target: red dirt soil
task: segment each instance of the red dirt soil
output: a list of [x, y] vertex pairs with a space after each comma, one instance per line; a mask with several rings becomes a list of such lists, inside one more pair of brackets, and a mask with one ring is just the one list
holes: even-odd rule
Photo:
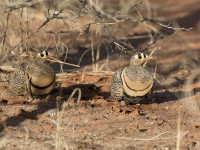
[[[157, 57], [157, 61], [148, 62], [147, 66], [153, 69], [157, 63], [157, 73], [164, 78], [162, 85], [159, 85], [156, 80], [153, 93], [144, 103], [136, 105], [127, 105], [123, 106], [116, 102], [110, 102], [110, 85], [112, 78], [111, 73], [107, 72], [92, 73], [87, 71], [84, 73], [82, 69], [69, 73], [57, 74], [57, 81], [59, 85], [51, 94], [44, 98], [36, 99], [30, 103], [26, 102], [25, 98], [19, 101], [3, 100], [0, 105], [0, 149], [55, 149], [55, 147], [60, 147], [60, 149], [126, 149], [145, 150], [149, 149], [156, 150], [171, 150], [176, 149], [178, 144], [180, 144], [180, 149], [186, 150], [196, 150], [200, 149], [200, 118], [199, 113], [200, 95], [199, 91], [200, 83], [196, 76], [193, 84], [186, 84], [187, 79], [192, 75], [199, 66], [200, 46], [200, 11], [199, 0], [172, 1], [152, 0], [151, 5], [157, 13], [158, 17], [162, 17], [166, 20], [171, 20], [179, 18], [178, 21], [179, 25], [186, 28], [193, 27], [194, 29], [187, 32], [178, 32], [174, 35], [164, 40], [158, 41], [157, 45], [161, 47], [153, 54]], [[119, 54], [113, 54], [109, 59], [108, 67], [114, 71], [119, 68], [119, 60]], [[81, 99], [77, 101], [78, 93], [67, 104], [66, 102], [75, 88], [81, 88]], [[128, 56], [120, 61], [120, 67], [127, 65], [129, 61]], [[187, 92], [190, 85], [194, 91], [194, 96], [191, 96], [191, 92]], [[107, 59], [102, 59], [99, 63], [104, 63]], [[136, 29], [130, 29], [132, 34]], [[61, 111], [56, 113], [59, 106]], [[0, 82], [1, 86], [7, 84]]]

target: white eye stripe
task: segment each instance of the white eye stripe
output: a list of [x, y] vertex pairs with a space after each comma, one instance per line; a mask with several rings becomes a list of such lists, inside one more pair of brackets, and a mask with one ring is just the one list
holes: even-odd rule
[[48, 52], [46, 51], [40, 51], [42, 52], [38, 53], [38, 56], [42, 58], [46, 58], [48, 56]]
[[47, 50], [43, 51], [43, 54], [47, 56], [48, 56], [48, 52], [46, 51]]
[[135, 54], [134, 58], [136, 59], [143, 60], [148, 56], [146, 54], [141, 52], [142, 53], [139, 53]]

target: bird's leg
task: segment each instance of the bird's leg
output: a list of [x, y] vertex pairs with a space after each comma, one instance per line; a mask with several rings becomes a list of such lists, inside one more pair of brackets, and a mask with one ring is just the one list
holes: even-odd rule
[[26, 83], [27, 87], [26, 85], [26, 90], [27, 96], [26, 94], [26, 99], [28, 102], [32, 102], [34, 99], [32, 95], [31, 88], [31, 83], [30, 85], [31, 81], [31, 77], [28, 76], [28, 73], [26, 76]]
[[27, 86], [29, 95], [28, 93], [29, 98], [28, 96], [28, 102], [32, 102], [34, 100], [31, 89], [31, 78], [29, 78], [28, 81]]
[[125, 101], [118, 101], [120, 105], [121, 106], [125, 106], [126, 105]]

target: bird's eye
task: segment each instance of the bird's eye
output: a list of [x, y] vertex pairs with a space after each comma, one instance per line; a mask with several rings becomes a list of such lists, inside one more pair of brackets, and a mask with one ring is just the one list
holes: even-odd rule
[[142, 59], [142, 58], [141, 54], [138, 54], [138, 59]]
[[44, 54], [42, 53], [39, 54], [41, 55], [39, 56], [44, 57]]

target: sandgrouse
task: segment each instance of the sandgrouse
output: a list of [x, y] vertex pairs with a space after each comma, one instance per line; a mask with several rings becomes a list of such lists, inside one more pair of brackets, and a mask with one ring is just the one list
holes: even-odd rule
[[153, 74], [149, 71], [143, 66], [144, 62], [145, 62], [152, 57], [147, 56], [145, 53], [138, 52], [132, 56], [129, 66], [126, 67], [117, 71], [113, 76], [111, 86], [111, 95], [114, 99], [116, 101], [122, 101], [126, 103], [124, 104], [134, 104], [138, 103], [148, 97], [152, 90], [153, 84]]
[[25, 95], [38, 96], [45, 95], [51, 92], [54, 88], [56, 84], [56, 80], [55, 73], [53, 69], [46, 61], [48, 57], [48, 52], [46, 51], [41, 51], [43, 52], [39, 52], [36, 57], [32, 61], [28, 62], [25, 62], [20, 65], [14, 75], [11, 77], [9, 85], [9, 90], [13, 93], [17, 95]]

